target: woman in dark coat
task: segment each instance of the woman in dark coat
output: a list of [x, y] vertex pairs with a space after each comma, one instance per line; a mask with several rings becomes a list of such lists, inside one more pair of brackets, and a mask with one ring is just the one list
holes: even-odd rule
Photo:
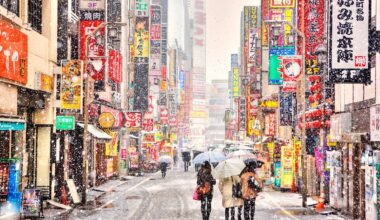
[[197, 179], [197, 185], [201, 188], [202, 188], [204, 192], [203, 193], [199, 192], [199, 194], [201, 201], [201, 211], [203, 220], [208, 220], [210, 216], [211, 210], [211, 204], [213, 196], [213, 187], [216, 183], [215, 179], [212, 177], [211, 172], [211, 166], [209, 162], [205, 161], [201, 168], [198, 172]]

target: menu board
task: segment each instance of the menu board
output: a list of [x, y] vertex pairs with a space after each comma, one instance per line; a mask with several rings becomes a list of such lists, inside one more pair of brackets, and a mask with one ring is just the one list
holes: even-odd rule
[[39, 190], [31, 188], [29, 189], [25, 189], [23, 190], [22, 201], [22, 214], [24, 217], [29, 216], [27, 217], [36, 216], [36, 217], [40, 216], [41, 208], [41, 199], [40, 190]]

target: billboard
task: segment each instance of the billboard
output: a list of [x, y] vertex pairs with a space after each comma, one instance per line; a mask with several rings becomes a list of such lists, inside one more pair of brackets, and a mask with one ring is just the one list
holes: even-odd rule
[[293, 148], [292, 146], [282, 146], [281, 149], [281, 188], [287, 189], [291, 188], [293, 181], [293, 176], [294, 168], [293, 164], [294, 159]]
[[60, 106], [61, 110], [65, 109], [66, 110], [70, 110], [81, 111], [82, 107], [82, 103], [83, 85], [82, 86], [83, 78], [83, 62], [80, 60], [71, 60], [62, 66], [62, 70], [60, 100]]
[[23, 33], [13, 26], [7, 23], [0, 19], [0, 32], [2, 36], [0, 39], [1, 50], [0, 57], [1, 60], [0, 65], [0, 78], [4, 78], [21, 83], [25, 85], [27, 83], [28, 75], [28, 39], [27, 35]]
[[301, 75], [302, 69], [302, 57], [299, 55], [295, 55], [293, 56], [281, 56], [280, 58], [281, 62], [281, 66], [280, 70], [283, 80], [283, 84], [282, 91], [285, 92], [296, 92], [296, 82], [297, 78]]
[[330, 52], [331, 61], [330, 64], [331, 72], [330, 77], [330, 81], [334, 83], [366, 83], [370, 82], [370, 63], [368, 50], [369, 43], [368, 39], [369, 35], [370, 17], [371, 15], [370, 0], [352, 1], [331, 0], [330, 3], [331, 11]]

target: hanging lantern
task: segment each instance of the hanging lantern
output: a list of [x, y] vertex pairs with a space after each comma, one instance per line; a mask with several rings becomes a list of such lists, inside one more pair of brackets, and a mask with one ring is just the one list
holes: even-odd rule
[[320, 93], [318, 93], [314, 95], [314, 99], [317, 101], [321, 100], [322, 96]]
[[308, 98], [309, 102], [312, 103], [314, 102], [314, 98], [313, 95], [310, 95]]

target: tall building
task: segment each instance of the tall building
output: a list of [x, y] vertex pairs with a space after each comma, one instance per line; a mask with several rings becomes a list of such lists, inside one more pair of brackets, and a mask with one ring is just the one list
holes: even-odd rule
[[229, 107], [229, 103], [227, 98], [228, 94], [228, 80], [212, 80], [210, 88], [209, 95], [208, 109], [211, 114], [209, 114], [209, 120], [208, 127], [206, 133], [206, 143], [211, 144], [216, 144], [224, 142], [225, 134], [225, 124], [224, 120], [225, 114], [225, 109]]

